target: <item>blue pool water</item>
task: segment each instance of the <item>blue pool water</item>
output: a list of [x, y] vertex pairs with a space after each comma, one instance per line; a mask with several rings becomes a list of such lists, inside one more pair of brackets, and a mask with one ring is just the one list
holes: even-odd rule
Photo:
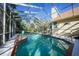
[[56, 38], [46, 35], [36, 34], [32, 34], [27, 36], [29, 37], [22, 43], [17, 47], [16, 52], [16, 56], [62, 56], [66, 55], [67, 50], [69, 47], [69, 45], [65, 42]]

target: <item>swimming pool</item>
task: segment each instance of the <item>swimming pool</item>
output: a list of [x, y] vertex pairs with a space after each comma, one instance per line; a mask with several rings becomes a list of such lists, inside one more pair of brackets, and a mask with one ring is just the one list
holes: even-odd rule
[[68, 44], [62, 40], [60, 40], [51, 36], [47, 35], [37, 34], [32, 34], [28, 35], [28, 37], [29, 38], [25, 39], [25, 41], [18, 46], [16, 50], [16, 56], [62, 56], [66, 55], [67, 49], [69, 48], [69, 44]]

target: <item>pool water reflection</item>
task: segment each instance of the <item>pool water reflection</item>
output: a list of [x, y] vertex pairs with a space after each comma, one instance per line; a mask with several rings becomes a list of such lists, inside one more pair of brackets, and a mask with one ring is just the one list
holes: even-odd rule
[[67, 50], [69, 47], [69, 45], [65, 42], [56, 38], [52, 37], [48, 35], [34, 34], [30, 34], [32, 35], [28, 35], [28, 39], [25, 40], [27, 41], [25, 41], [19, 45], [17, 49], [16, 50], [16, 55], [19, 56], [62, 56], [66, 55]]

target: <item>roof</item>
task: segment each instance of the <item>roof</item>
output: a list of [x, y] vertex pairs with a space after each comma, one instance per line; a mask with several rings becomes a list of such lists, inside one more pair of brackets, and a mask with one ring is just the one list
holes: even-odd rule
[[[53, 22], [59, 22], [59, 21], [63, 21], [64, 22], [64, 20], [67, 20], [68, 19], [69, 20], [71, 18], [72, 19], [72, 17], [76, 17], [76, 16], [79, 17], [78, 15], [79, 15], [79, 8], [75, 8], [73, 10], [72, 9], [65, 12], [59, 15], [61, 15], [56, 17], [56, 18], [55, 17]], [[61, 17], [60, 16], [61, 16]], [[68, 18], [69, 18], [69, 19]]]

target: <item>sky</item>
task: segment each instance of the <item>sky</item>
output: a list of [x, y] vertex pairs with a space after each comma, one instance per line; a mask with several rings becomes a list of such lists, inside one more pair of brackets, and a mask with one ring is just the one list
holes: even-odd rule
[[[51, 12], [52, 12], [52, 9], [53, 7], [56, 7], [58, 10], [59, 13], [62, 13], [69, 10], [72, 9], [72, 5], [70, 3], [23, 3], [27, 5], [33, 5], [33, 6], [41, 7], [42, 9], [39, 8], [29, 8], [29, 7], [24, 7], [24, 6], [21, 6], [19, 5], [16, 8], [19, 11], [28, 11], [33, 13], [27, 14], [27, 18], [30, 15], [31, 17], [37, 17], [43, 19], [43, 20], [51, 20], [52, 18], [51, 18]], [[79, 4], [76, 3], [75, 5], [73, 6], [74, 8], [79, 7]], [[22, 13], [20, 13], [20, 15], [25, 14], [22, 12]], [[36, 12], [36, 14], [34, 14], [34, 12]], [[66, 7], [67, 7], [67, 8]], [[25, 15], [26, 15], [26, 14]]]

